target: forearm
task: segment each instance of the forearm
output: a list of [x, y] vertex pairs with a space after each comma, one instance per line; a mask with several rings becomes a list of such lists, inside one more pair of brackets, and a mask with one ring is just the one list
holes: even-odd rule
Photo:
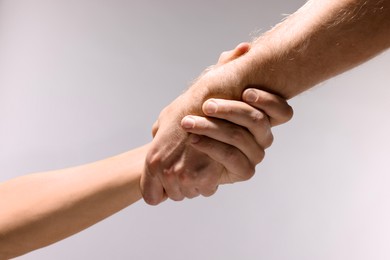
[[[181, 121], [185, 115], [205, 115], [202, 111], [202, 105], [208, 98], [216, 98], [240, 100], [245, 89], [250, 87], [264, 90], [281, 96], [285, 98], [290, 98], [326, 79], [338, 74], [369, 59], [389, 47], [390, 43], [390, 0], [314, 0], [308, 2], [305, 6], [273, 29], [266, 33], [253, 43], [248, 53], [240, 55], [226, 63], [217, 65], [201, 75], [199, 79], [182, 95], [163, 110], [160, 115], [154, 131], [155, 135], [154, 144], [149, 153], [146, 160], [146, 178], [142, 186], [145, 187], [144, 198], [148, 203], [155, 205], [163, 200], [164, 195], [160, 181], [156, 176], [171, 175], [178, 175], [189, 169], [182, 166], [188, 165], [188, 158], [195, 156], [202, 159], [191, 165], [195, 172], [215, 164], [189, 145], [188, 134], [181, 127]], [[157, 195], [151, 192], [152, 186], [161, 188]]]
[[189, 112], [202, 114], [199, 108], [202, 102], [211, 97], [235, 99], [240, 99], [243, 91], [249, 87], [259, 88], [279, 95], [286, 98], [290, 98], [306, 90], [327, 79], [343, 72], [366, 61], [390, 47], [390, 0], [312, 0], [271, 30], [265, 33], [252, 43], [252, 47], [248, 53], [225, 65], [212, 70], [205, 75], [188, 90], [187, 100], [190, 99], [195, 111]]
[[63, 239], [84, 229], [128, 206], [141, 198], [139, 183], [140, 176], [143, 172], [144, 162], [147, 146], [145, 146], [126, 153], [107, 159], [90, 164], [62, 170], [28, 175], [0, 184], [0, 234], [0, 260], [20, 255]]
[[341, 73], [373, 57], [390, 47], [390, 0], [340, 0], [336, 1], [322, 0], [308, 1], [308, 3], [273, 29], [260, 37], [253, 43], [252, 48], [242, 61], [243, 70], [247, 78], [246, 84], [260, 86], [264, 89], [276, 93], [285, 97], [290, 98], [329, 78]]

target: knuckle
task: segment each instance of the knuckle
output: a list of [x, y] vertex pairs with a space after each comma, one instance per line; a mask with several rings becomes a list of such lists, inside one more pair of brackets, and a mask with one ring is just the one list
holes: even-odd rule
[[285, 114], [284, 122], [286, 122], [292, 119], [292, 118], [294, 114], [293, 108], [289, 105], [287, 103]]
[[192, 185], [194, 185], [195, 181], [198, 177], [198, 175], [199, 175], [197, 171], [190, 171], [186, 170], [177, 174], [178, 176], [178, 180], [181, 186], [184, 187], [188, 187]]
[[178, 175], [178, 179], [179, 185], [180, 183], [183, 187], [184, 186], [188, 185], [189, 181], [189, 179], [185, 173], [180, 174]]
[[264, 148], [269, 148], [272, 144], [274, 140], [274, 136], [273, 136], [272, 132], [270, 132], [264, 142]]
[[169, 196], [170, 199], [177, 202], [182, 201], [184, 200], [184, 196], [180, 195], [177, 195], [173, 196]]
[[200, 195], [193, 194], [189, 194], [191, 195], [186, 195], [186, 198], [189, 199], [193, 199], [199, 196]]
[[241, 181], [246, 181], [252, 178], [255, 174], [255, 166], [251, 165], [249, 165], [245, 171], [244, 170], [241, 176]]
[[261, 112], [256, 110], [257, 111], [255, 111], [250, 115], [251, 119], [252, 122], [257, 125], [258, 124], [262, 124], [268, 120], [268, 119], [265, 114]]
[[201, 195], [205, 197], [209, 197], [215, 194], [217, 190], [217, 187], [213, 187], [215, 188], [206, 189], [208, 190], [201, 191]]
[[174, 175], [174, 170], [173, 172], [172, 168], [167, 168], [169, 169], [163, 169], [162, 173], [162, 177], [165, 178], [169, 178]]
[[161, 200], [152, 196], [144, 195], [144, 197], [143, 197], [145, 202], [149, 205], [154, 206], [158, 205], [161, 201]]
[[275, 115], [275, 117], [274, 121], [276, 121], [276, 124], [273, 125], [277, 125], [285, 123], [291, 120], [293, 116], [294, 112], [292, 107], [285, 101], [283, 99], [283, 105], [280, 105], [279, 103], [279, 107], [281, 107], [278, 114]]
[[199, 194], [205, 197], [208, 197], [212, 195], [216, 192], [218, 188], [219, 183], [218, 181], [216, 182], [210, 182], [206, 184], [197, 186]]
[[210, 174], [205, 174], [200, 178], [199, 179], [199, 184], [200, 188], [204, 189], [208, 189], [210, 187], [216, 187], [214, 186], [218, 184], [219, 176], [219, 174], [215, 174], [215, 172], [210, 172]]
[[263, 160], [265, 156], [265, 152], [262, 148], [256, 155], [256, 164], [257, 164], [263, 161]]
[[188, 177], [186, 173], [181, 173], [183, 174], [179, 174], [178, 177], [178, 181], [182, 186], [186, 186], [190, 184], [190, 178]]
[[258, 164], [262, 162], [265, 156], [265, 152], [263, 148], [259, 147], [258, 151], [255, 153], [253, 159], [254, 157], [254, 163], [255, 165]]
[[248, 180], [252, 178], [255, 174], [256, 171], [255, 166], [252, 165], [248, 170], [246, 175], [247, 179], [245, 180]]
[[159, 161], [161, 176], [164, 178], [170, 178], [175, 176], [179, 176], [186, 173], [189, 170], [186, 170], [186, 165], [181, 162], [176, 161], [166, 162], [168, 161], [164, 162], [165, 161], [161, 159]]
[[189, 199], [192, 199], [198, 197], [200, 195], [199, 190], [195, 188], [196, 189], [192, 189], [185, 192], [185, 197]]

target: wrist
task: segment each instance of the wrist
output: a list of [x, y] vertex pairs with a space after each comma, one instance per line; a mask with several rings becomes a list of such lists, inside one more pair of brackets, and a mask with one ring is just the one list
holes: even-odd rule
[[203, 114], [201, 111], [202, 104], [208, 99], [213, 98], [217, 98], [235, 100], [241, 100], [242, 93], [248, 84], [247, 72], [245, 70], [245, 63], [241, 62], [241, 58], [238, 59], [221, 66], [216, 67], [207, 72], [192, 85], [184, 95], [191, 100], [197, 101], [196, 107], [202, 116]]
[[291, 46], [292, 44], [287, 43], [277, 45], [269, 36], [263, 38], [265, 39], [260, 38], [255, 42], [254, 46], [241, 61], [243, 64], [242, 66], [245, 73], [243, 76], [246, 85], [245, 88], [252, 87], [260, 89], [280, 96], [286, 99], [291, 98], [304, 90], [313, 83], [310, 80], [310, 75], [304, 75], [300, 62], [300, 58], [296, 52], [300, 46]]

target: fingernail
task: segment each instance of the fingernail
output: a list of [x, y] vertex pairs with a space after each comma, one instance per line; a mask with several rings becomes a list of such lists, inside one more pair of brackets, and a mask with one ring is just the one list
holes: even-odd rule
[[181, 124], [183, 128], [187, 129], [191, 129], [195, 127], [195, 121], [192, 117], [188, 116], [187, 116], [184, 118], [183, 119]]
[[250, 90], [246, 92], [245, 91], [244, 100], [244, 101], [249, 102], [251, 103], [256, 102], [256, 101], [258, 97], [255, 91], [251, 90]]
[[205, 111], [203, 111], [207, 114], [213, 114], [217, 112], [218, 106], [216, 102], [211, 100], [209, 101], [207, 101], [205, 105]]
[[200, 136], [198, 135], [192, 135], [191, 138], [191, 143], [195, 144], [199, 142], [200, 140]]

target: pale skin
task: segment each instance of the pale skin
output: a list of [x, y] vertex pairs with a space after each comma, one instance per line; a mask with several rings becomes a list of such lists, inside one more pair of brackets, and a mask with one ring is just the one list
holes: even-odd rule
[[[146, 155], [151, 144], [143, 146], [122, 154], [96, 162], [72, 168], [32, 174], [13, 179], [0, 184], [0, 252], [0, 259], [7, 259], [18, 256], [53, 243], [72, 235], [96, 223], [141, 199], [140, 179], [144, 171], [144, 163]], [[228, 171], [237, 174], [261, 160], [264, 151], [258, 140], [268, 144], [272, 143], [272, 135], [268, 118], [265, 114], [269, 114], [271, 121], [284, 121], [286, 116], [279, 112], [290, 108], [286, 101], [275, 97], [274, 102], [269, 106], [260, 100], [250, 105], [241, 102], [219, 99], [208, 100], [205, 104], [205, 110], [209, 101], [217, 103], [220, 109], [213, 114], [213, 118], [208, 118], [196, 116], [188, 116], [183, 119], [183, 129], [190, 134], [190, 145], [208, 156], [223, 166]], [[221, 56], [219, 63], [228, 62], [245, 53], [249, 49], [249, 44], [242, 44], [232, 51]], [[261, 122], [254, 123], [253, 115], [264, 118]], [[259, 90], [253, 89], [254, 93], [261, 95], [270, 95]], [[237, 133], [234, 139], [230, 138], [233, 131]]]
[[[113, 157], [89, 164], [71, 168], [27, 175], [0, 184], [0, 250], [0, 259], [9, 259], [48, 245], [72, 235], [96, 223], [141, 199], [140, 181], [141, 175], [144, 171], [144, 161], [150, 144]], [[214, 99], [219, 105], [231, 110], [228, 115], [222, 111], [214, 114], [214, 119], [195, 116], [188, 116], [194, 124], [186, 130], [193, 133], [193, 141], [192, 145], [229, 169], [237, 167], [231, 171], [239, 171], [251, 164], [252, 160], [257, 161], [263, 150], [255, 141], [265, 134], [271, 139], [269, 123], [264, 120], [264, 126], [253, 124], [251, 114], [262, 113], [258, 110], [242, 102], [235, 102], [227, 100]], [[278, 112], [267, 108], [260, 101], [253, 105], [275, 115], [274, 120], [280, 120]], [[231, 131], [237, 131], [241, 134], [234, 141], [229, 139]], [[285, 101], [274, 106], [288, 106]], [[230, 123], [218, 119], [230, 120]], [[232, 160], [236, 165], [229, 164]], [[261, 129], [254, 129], [260, 126]]]
[[[250, 169], [238, 176], [226, 171], [222, 166], [201, 153], [188, 143], [188, 134], [182, 130], [180, 126], [183, 116], [188, 114], [201, 115], [208, 115], [207, 111], [201, 109], [203, 102], [210, 98], [223, 98], [237, 100], [243, 99], [250, 104], [250, 100], [263, 99], [266, 104], [270, 100], [267, 96], [259, 95], [252, 97], [249, 101], [249, 92], [245, 89], [252, 87], [275, 93], [287, 99], [291, 98], [323, 81], [339, 74], [364, 62], [384, 51], [390, 47], [390, 0], [312, 0], [277, 26], [254, 41], [248, 53], [224, 65], [219, 66], [200, 77], [187, 91], [164, 109], [160, 115], [155, 129], [156, 135], [146, 159], [146, 170], [141, 183], [144, 200], [153, 206], [164, 200], [166, 196], [176, 200], [186, 197], [190, 189], [193, 196], [194, 190], [203, 195], [210, 195], [213, 187], [217, 186], [218, 182], [214, 175], [219, 175], [223, 183], [241, 181], [250, 178], [253, 173]], [[175, 176], [179, 180], [175, 184], [164, 181]], [[194, 156], [198, 157], [197, 162], [186, 159]], [[196, 179], [209, 180], [200, 183]], [[166, 142], [174, 137], [175, 142]], [[188, 178], [190, 174], [197, 177]], [[287, 110], [284, 115], [290, 115]], [[181, 180], [186, 180], [185, 186]]]

